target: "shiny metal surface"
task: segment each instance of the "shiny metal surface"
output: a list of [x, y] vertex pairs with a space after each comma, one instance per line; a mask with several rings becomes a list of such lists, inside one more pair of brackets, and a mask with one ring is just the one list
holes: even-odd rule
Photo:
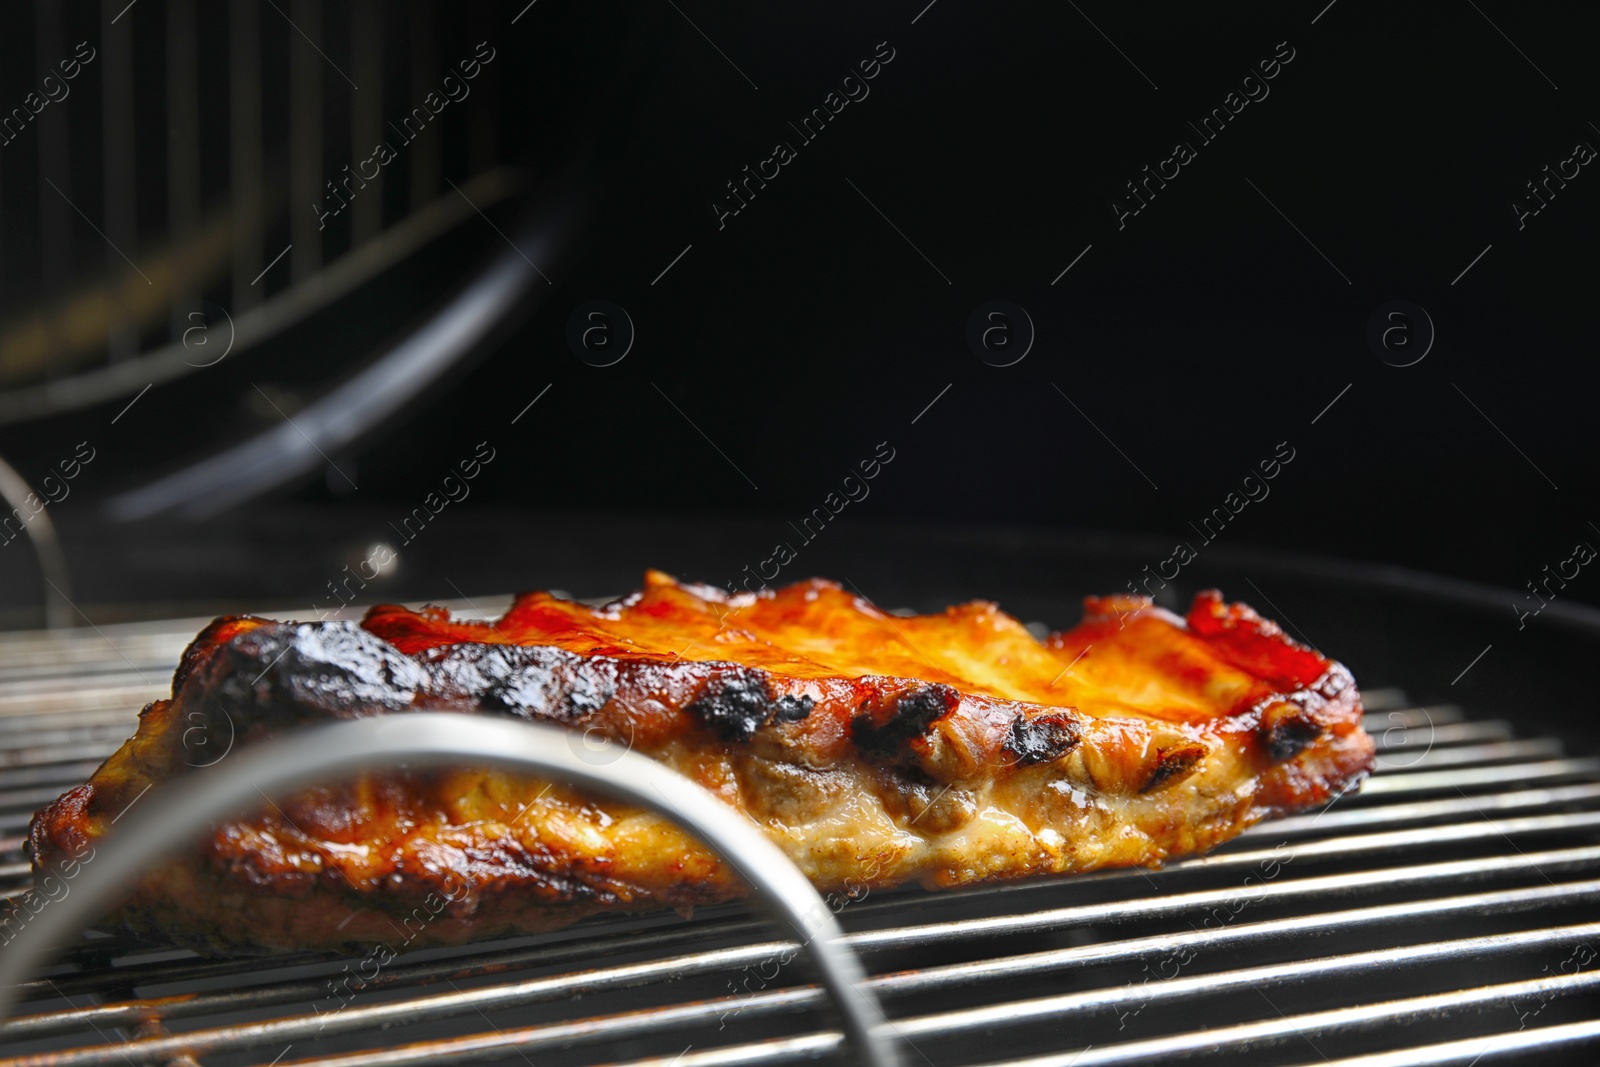
[[[768, 838], [704, 790], [655, 761], [609, 743], [571, 745], [571, 734], [550, 726], [421, 712], [334, 724], [273, 741], [238, 754], [224, 767], [209, 768], [157, 792], [82, 868], [69, 893], [38, 910], [0, 957], [0, 1018], [8, 1015], [15, 1002], [15, 988], [49, 958], [53, 945], [66, 941], [105, 911], [120, 891], [211, 824], [270, 797], [367, 767], [466, 763], [542, 773], [635, 803], [688, 826], [751, 884], [759, 897], [801, 935], [801, 943], [833, 997], [861, 1062], [876, 1067], [894, 1067], [898, 1060], [890, 1040], [878, 1030], [882, 1012], [860, 987], [863, 977], [855, 958], [838, 944], [842, 934], [824, 900]], [[368, 1026], [367, 1014], [407, 1017], [414, 1006], [404, 1003], [393, 1007], [360, 1009], [332, 1021], [335, 1028]], [[484, 1011], [484, 993], [439, 995], [464, 1010]], [[206, 1044], [189, 1034], [152, 1055], [163, 1058]], [[330, 1020], [315, 1018], [277, 1039], [325, 1032]], [[609, 976], [610, 981], [629, 982], [631, 974]], [[62, 1062], [93, 1062], [92, 1055]], [[123, 1059], [129, 1048], [110, 1050]]]
[[[213, 5], [177, 0], [130, 14], [129, 0], [101, 0], [87, 66], [99, 84], [99, 106], [39, 109], [37, 178], [30, 182], [9, 171], [5, 255], [15, 263], [36, 262], [38, 276], [0, 302], [0, 425], [29, 421], [123, 398], [212, 365], [215, 347], [200, 353], [188, 340], [202, 307], [207, 324], [229, 332], [236, 359], [385, 271], [476, 212], [445, 184], [438, 138], [424, 139], [412, 152], [408, 204], [385, 212], [378, 186], [354, 201], [347, 239], [330, 240], [315, 207], [333, 193], [340, 161], [359, 159], [385, 138], [384, 116], [395, 112], [399, 95], [420, 102], [437, 84], [438, 28], [416, 23], [409, 62], [386, 63], [383, 42], [388, 28], [375, 1], [327, 6], [318, 0], [231, 0]], [[498, 202], [525, 183], [478, 143], [497, 106], [482, 82], [471, 118], [446, 111], [435, 124], [473, 147], [468, 173], [454, 176], [480, 206]], [[7, 56], [12, 65], [50, 73], [87, 28], [81, 13], [46, 4], [36, 11], [31, 63], [20, 48]], [[283, 48], [284, 39], [325, 40], [348, 37], [352, 64], [366, 92], [357, 92], [314, 46]], [[90, 246], [72, 240], [78, 213], [104, 238]], [[38, 232], [13, 224], [19, 212], [39, 218]], [[227, 326], [219, 306], [202, 304], [207, 293], [226, 304]], [[220, 177], [209, 164], [219, 158], [228, 164]], [[208, 105], [224, 97], [225, 118]]]

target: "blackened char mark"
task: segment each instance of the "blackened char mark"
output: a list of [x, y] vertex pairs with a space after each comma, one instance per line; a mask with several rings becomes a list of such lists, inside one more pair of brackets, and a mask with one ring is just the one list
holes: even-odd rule
[[1276, 761], [1286, 761], [1297, 755], [1308, 745], [1322, 735], [1323, 727], [1308, 710], [1290, 701], [1280, 701], [1266, 707], [1262, 714], [1258, 735], [1271, 758]]
[[1171, 748], [1158, 750], [1156, 760], [1139, 791], [1141, 795], [1152, 793], [1176, 784], [1186, 778], [1196, 770], [1206, 753], [1206, 747], [1199, 743], [1187, 743]]
[[1286, 761], [1297, 755], [1309, 744], [1322, 735], [1322, 729], [1316, 724], [1307, 720], [1291, 719], [1279, 724], [1266, 734], [1266, 742], [1269, 754], [1277, 761]]
[[1028, 765], [1054, 761], [1072, 750], [1081, 741], [1081, 732], [1077, 721], [1070, 716], [1059, 714], [1040, 715], [1030, 718], [1020, 714], [1013, 720], [1004, 743], [1005, 749], [1013, 764]]
[[248, 714], [350, 717], [418, 709], [476, 711], [506, 714], [527, 720], [573, 723], [596, 715], [617, 691], [617, 665], [601, 657], [584, 657], [551, 646], [515, 646], [466, 643], [429, 649], [414, 656], [404, 655], [384, 640], [349, 623], [263, 625], [234, 637], [205, 671], [215, 680], [213, 691], [223, 709]]
[[555, 647], [464, 644], [445, 647], [430, 655], [440, 689], [470, 700], [475, 695], [480, 708], [529, 720], [573, 723], [597, 714], [617, 691], [616, 663], [600, 657], [584, 657]]
[[883, 726], [876, 725], [872, 716], [865, 714], [855, 716], [852, 721], [852, 732], [856, 748], [863, 754], [891, 760], [909, 754], [909, 742], [926, 734], [931, 725], [957, 706], [960, 697], [955, 690], [944, 684], [930, 684], [907, 692], [896, 699], [892, 715]]
[[805, 720], [810, 714], [814, 706], [814, 701], [812, 697], [804, 695], [800, 696], [786, 695], [779, 698], [776, 703], [773, 717], [775, 721], [786, 723], [793, 723]]
[[213, 658], [203, 673], [215, 680], [212, 691], [224, 709], [270, 716], [316, 712], [341, 718], [370, 714], [374, 710], [395, 711], [410, 707], [419, 691], [429, 688], [428, 670], [381, 639], [348, 622], [266, 625], [232, 637], [220, 655]]
[[[811, 698], [784, 697], [776, 700], [772, 697], [770, 676], [762, 670], [730, 665], [717, 670], [703, 685], [684, 710], [694, 715], [722, 740], [742, 742], [750, 740], [757, 730], [776, 715], [793, 715], [803, 706], [799, 718], [810, 713]], [[786, 717], [783, 721], [796, 721]]]

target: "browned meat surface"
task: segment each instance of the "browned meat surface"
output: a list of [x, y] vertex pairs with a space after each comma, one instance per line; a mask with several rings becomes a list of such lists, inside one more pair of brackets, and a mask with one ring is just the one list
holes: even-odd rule
[[[319, 721], [430, 709], [548, 722], [617, 739], [690, 777], [760, 826], [821, 889], [855, 891], [913, 881], [932, 887], [1165, 861], [1206, 851], [1266, 816], [1324, 803], [1361, 780], [1374, 758], [1355, 685], [1345, 667], [1295, 643], [1248, 608], [1202, 593], [1185, 619], [1132, 598], [1090, 599], [1084, 623], [1041, 642], [992, 604], [976, 602], [926, 616], [896, 618], [824, 580], [737, 597], [649, 573], [644, 591], [600, 608], [527, 593], [496, 623], [456, 622], [437, 609], [374, 608], [362, 623], [281, 624], [247, 617], [220, 618], [196, 638], [175, 676], [172, 697], [143, 709], [137, 733], [89, 779], [35, 816], [29, 838], [39, 871], [89, 848], [144, 788], [192, 771], [184, 734], [249, 742]], [[300, 949], [385, 941], [410, 947], [554, 928], [599, 911], [689, 907], [741, 897], [745, 888], [715, 857], [672, 823], [624, 804], [503, 772], [467, 768], [431, 771], [387, 770], [304, 792], [218, 828], [194, 852], [146, 876], [108, 923], [212, 951]]]

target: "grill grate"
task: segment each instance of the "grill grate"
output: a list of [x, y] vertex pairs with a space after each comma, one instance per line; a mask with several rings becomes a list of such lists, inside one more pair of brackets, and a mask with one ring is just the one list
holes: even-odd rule
[[[1321, 811], [1262, 824], [1213, 854], [1159, 871], [1118, 871], [941, 893], [906, 890], [837, 901], [840, 917], [911, 1064], [1067, 1067], [1188, 1059], [1270, 1064], [1593, 1062], [1600, 1029], [1600, 759], [1568, 755], [1556, 739], [1518, 737], [1511, 722], [1472, 717], [1451, 706], [1412, 707], [1398, 690], [1367, 692], [1368, 728], [1380, 742], [1379, 771], [1362, 792]], [[738, 905], [704, 909], [688, 920], [670, 914], [604, 918], [553, 935], [402, 954], [345, 997], [328, 987], [363, 961], [327, 955], [208, 961], [187, 953], [91, 934], [24, 989], [26, 1004], [0, 1035], [0, 1064], [373, 1064], [487, 1062], [652, 1064], [697, 1067], [834, 1059], [844, 1051], [821, 993], [771, 924]], [[0, 895], [20, 897], [29, 879], [20, 839], [32, 810], [83, 779], [128, 734], [132, 707], [164, 695], [172, 666], [201, 619], [80, 632], [0, 635]]]
[[[76, 90], [52, 76], [63, 101], [36, 113], [7, 113], [0, 144], [38, 157], [35, 181], [8, 182], [0, 223], [7, 238], [0, 283], [0, 424], [129, 397], [150, 383], [190, 374], [222, 358], [197, 351], [189, 338], [199, 323], [234, 339], [241, 353], [358, 286], [474, 212], [472, 206], [448, 188], [443, 142], [469, 163], [464, 178], [481, 178], [505, 157], [499, 137], [498, 69], [490, 61], [469, 80], [449, 79], [470, 107], [422, 107], [478, 39], [484, 13], [472, 8], [447, 17], [424, 1], [393, 17], [374, 0], [323, 6], [319, 0], [233, 0], [227, 5], [176, 0], [135, 10], [104, 0], [97, 20], [89, 5], [34, 5], [33, 32], [11, 32], [0, 44], [7, 70], [94, 71]], [[505, 174], [469, 193], [477, 205], [500, 200], [520, 183]], [[383, 167], [373, 161], [379, 142], [390, 148]]]

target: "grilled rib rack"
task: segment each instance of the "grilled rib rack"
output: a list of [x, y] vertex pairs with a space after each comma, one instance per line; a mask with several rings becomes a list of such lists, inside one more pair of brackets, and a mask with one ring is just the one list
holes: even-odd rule
[[[1379, 741], [1379, 771], [1361, 792], [1320, 811], [1261, 825], [1213, 854], [1156, 871], [1119, 871], [950, 892], [894, 891], [832, 901], [911, 1064], [1079, 1066], [1177, 1061], [1266, 1064], [1594, 1063], [1600, 1048], [1600, 758], [1569, 756], [1556, 738], [1518, 736], [1510, 723], [1447, 707], [1412, 707], [1398, 690], [1367, 691], [1368, 728]], [[26, 989], [21, 1014], [0, 1028], [0, 1064], [373, 1064], [487, 1062], [652, 1064], [697, 1067], [836, 1059], [844, 1050], [816, 989], [776, 927], [738, 906], [695, 913], [604, 918], [552, 935], [409, 953], [379, 967], [358, 956], [204, 960], [185, 951], [90, 934]], [[170, 670], [201, 619], [0, 638], [0, 895], [20, 896], [30, 880], [20, 840], [32, 811], [83, 779], [132, 731], [134, 708], [165, 694]]]

